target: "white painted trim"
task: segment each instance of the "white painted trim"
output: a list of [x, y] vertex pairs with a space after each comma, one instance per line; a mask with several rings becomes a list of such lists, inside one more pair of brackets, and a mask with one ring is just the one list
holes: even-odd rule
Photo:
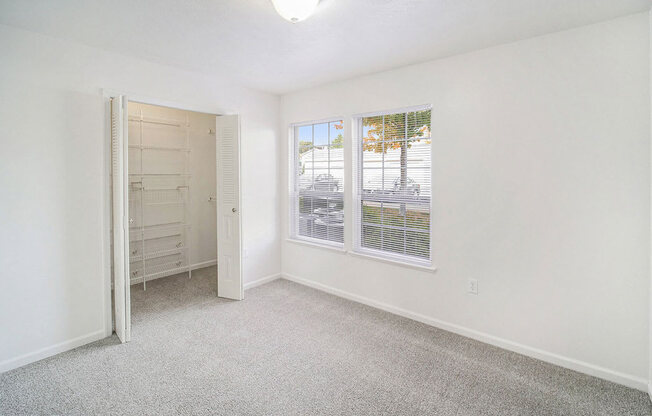
[[[217, 259], [206, 261], [193, 264], [190, 266], [190, 270], [194, 270], [206, 267], [213, 266], [217, 264]], [[147, 282], [154, 280], [175, 275], [177, 274], [184, 273], [184, 270], [179, 271], [168, 274], [166, 274], [156, 277], [148, 278]], [[142, 277], [130, 280], [130, 286], [137, 284], [142, 283]], [[187, 272], [186, 268], [185, 272]]]
[[290, 123], [290, 128], [293, 129], [297, 127], [301, 127], [316, 124], [321, 124], [325, 123], [341, 121], [343, 122], [344, 118], [344, 117], [335, 116], [335, 117], [321, 119], [308, 121], [296, 122]]
[[213, 108], [209, 108], [208, 106], [197, 106], [189, 102], [172, 101], [152, 96], [147, 96], [133, 92], [134, 91], [129, 92], [122, 89], [102, 88], [102, 95], [107, 98], [119, 95], [126, 95], [129, 101], [134, 102], [159, 106], [172, 108], [182, 110], [216, 115], [233, 114], [230, 110], [217, 106]]
[[278, 279], [282, 277], [281, 273], [277, 273], [275, 274], [269, 275], [250, 282], [244, 284], [244, 290], [250, 289], [270, 282]]
[[106, 338], [104, 328], [97, 331], [75, 338], [47, 347], [13, 358], [0, 362], [0, 373], [6, 372], [11, 370], [55, 355], [81, 346], [101, 339]]
[[[437, 268], [435, 264], [434, 228], [432, 224], [432, 214], [435, 210], [434, 204], [435, 198], [434, 186], [436, 182], [434, 177], [435, 171], [430, 165], [431, 193], [429, 207], [431, 215], [429, 235], [430, 243], [429, 258], [425, 261], [406, 255], [362, 247], [362, 221], [360, 209], [355, 209], [352, 216], [352, 223], [350, 229], [352, 236], [352, 248], [348, 252], [349, 254], [388, 262], [431, 272], [435, 272]], [[351, 175], [353, 179], [352, 190], [353, 202], [350, 206], [360, 207], [363, 200], [362, 184], [363, 158], [362, 144], [363, 138], [363, 118], [420, 111], [433, 110], [432, 103], [420, 105], [387, 110], [351, 115], [351, 140], [353, 161], [350, 165], [345, 165], [351, 167]], [[429, 148], [431, 162], [433, 154], [433, 144], [432, 139]], [[431, 125], [434, 112], [431, 115]]]
[[103, 295], [104, 301], [104, 328], [106, 337], [111, 336], [113, 332], [112, 284], [112, 263], [113, 261], [111, 249], [112, 215], [112, 201], [111, 172], [112, 168], [111, 151], [111, 106], [110, 97], [105, 93], [103, 97], [104, 101], [105, 127], [105, 136], [103, 142], [103, 181], [102, 210], [102, 252], [104, 275]]
[[409, 106], [405, 107], [387, 110], [381, 110], [369, 112], [355, 114], [351, 115], [352, 118], [357, 119], [367, 117], [371, 117], [401, 113], [410, 112], [423, 111], [432, 109], [432, 104], [423, 104], [421, 105]]
[[110, 217], [112, 211], [111, 200], [110, 177], [111, 153], [110, 108], [106, 105], [108, 98], [123, 95], [127, 96], [128, 101], [173, 108], [181, 110], [198, 112], [218, 115], [233, 114], [233, 111], [218, 105], [211, 108], [205, 105], [197, 106], [188, 102], [177, 102], [126, 91], [122, 89], [108, 88], [100, 88], [99, 92], [105, 101], [105, 146], [103, 156], [105, 167], [103, 211], [104, 224], [103, 235], [103, 247], [102, 254], [105, 260], [104, 276], [104, 306], [103, 304], [106, 337], [113, 333], [113, 315], [111, 273], [111, 267], [112, 261], [110, 252], [111, 248], [111, 236], [112, 226]]
[[[648, 396], [652, 401], [652, 273], [648, 278], [649, 283], [648, 294], [648, 321], [650, 322], [648, 325], [648, 332], [647, 336], [648, 340], [648, 378], [651, 379], [648, 385]], [[648, 21], [649, 35], [652, 36], [652, 8], [648, 14]], [[652, 77], [652, 55], [650, 55], [649, 63], [650, 74]], [[652, 41], [649, 44], [649, 53], [652, 53]], [[652, 92], [652, 78], [651, 76], [649, 88]], [[650, 103], [652, 106], [652, 93], [650, 96]], [[650, 137], [652, 137], [652, 122], [650, 125], [651, 129], [651, 133]], [[650, 236], [652, 236], [652, 227], [650, 230]], [[649, 118], [652, 120], [652, 111]], [[652, 152], [649, 156], [652, 157]], [[652, 252], [649, 253], [652, 257]]]
[[[0, 362], [0, 374], [32, 363], [79, 347], [108, 337], [104, 328], [103, 329], [69, 340], [47, 347], [13, 358]], [[282, 277], [280, 273], [276, 273], [253, 281], [245, 284], [244, 289], [248, 289], [268, 283]], [[204, 262], [196, 263], [191, 266], [193, 270], [196, 269], [216, 265], [216, 259]]]
[[437, 267], [433, 265], [422, 264], [415, 262], [413, 263], [392, 258], [391, 255], [387, 255], [384, 252], [383, 255], [377, 255], [371, 254], [367, 251], [360, 251], [352, 250], [347, 252], [347, 254], [357, 257], [364, 258], [369, 260], [378, 261], [399, 266], [402, 267], [406, 267], [428, 272], [433, 273], [437, 270]]
[[323, 243], [314, 242], [297, 238], [287, 238], [286, 241], [290, 243], [297, 244], [317, 248], [329, 250], [342, 254], [344, 254], [347, 252], [343, 247], [343, 245], [338, 245]]
[[532, 347], [437, 319], [371, 299], [286, 273], [282, 273], [282, 278], [343, 298], [373, 307], [444, 330], [524, 355], [546, 362], [586, 374], [643, 391], [648, 391], [648, 380], [632, 375], [623, 373], [599, 366]]
[[[343, 129], [343, 134], [345, 133], [344, 124], [345, 117], [333, 117], [319, 120], [307, 121], [291, 123], [288, 129], [288, 183], [288, 187], [289, 203], [286, 215], [289, 221], [288, 234], [287, 240], [293, 242], [303, 242], [312, 243], [313, 246], [325, 246], [339, 250], [344, 250], [344, 240], [341, 244], [298, 235], [299, 221], [299, 216], [296, 210], [298, 202], [297, 174], [298, 172], [298, 152], [299, 144], [297, 138], [299, 128], [316, 124], [331, 123], [341, 121]], [[343, 197], [347, 193], [343, 191]], [[344, 140], [346, 143], [346, 136]]]

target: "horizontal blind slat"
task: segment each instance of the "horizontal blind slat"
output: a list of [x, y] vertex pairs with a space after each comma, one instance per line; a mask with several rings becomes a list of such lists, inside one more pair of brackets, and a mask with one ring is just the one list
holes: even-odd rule
[[388, 112], [358, 119], [358, 126], [361, 136], [356, 144], [360, 153], [357, 164], [358, 189], [357, 214], [355, 219], [356, 249], [373, 251], [375, 255], [394, 258], [399, 257], [420, 262], [431, 260], [430, 240], [431, 218], [431, 109], [419, 109], [418, 111]]
[[344, 181], [343, 120], [329, 121], [294, 127], [294, 143], [295, 149], [294, 170], [294, 185], [292, 189], [291, 213], [293, 226], [291, 234], [293, 238], [302, 238], [331, 245], [343, 245], [344, 233], [344, 205], [343, 191]]

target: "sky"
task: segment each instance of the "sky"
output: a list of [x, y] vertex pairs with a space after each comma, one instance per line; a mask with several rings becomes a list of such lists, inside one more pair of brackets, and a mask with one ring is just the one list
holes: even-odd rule
[[314, 146], [323, 146], [331, 144], [334, 139], [342, 132], [342, 129], [337, 129], [336, 126], [342, 126], [343, 122], [339, 121], [322, 123], [313, 125], [301, 126], [298, 129], [299, 141], [312, 142], [314, 137]]

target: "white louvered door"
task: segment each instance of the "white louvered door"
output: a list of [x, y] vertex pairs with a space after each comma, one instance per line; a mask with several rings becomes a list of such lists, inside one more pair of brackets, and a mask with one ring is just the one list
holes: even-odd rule
[[127, 99], [123, 96], [111, 98], [111, 126], [112, 170], [112, 191], [113, 247], [113, 272], [115, 331], [121, 342], [128, 342], [130, 338], [130, 296], [129, 273], [129, 225], [128, 192], [128, 144]]
[[240, 141], [239, 130], [239, 115], [216, 116], [216, 136], [217, 198], [218, 202], [217, 211], [217, 224], [218, 296], [231, 299], [243, 300], [243, 291], [241, 257], [241, 232], [239, 162]]

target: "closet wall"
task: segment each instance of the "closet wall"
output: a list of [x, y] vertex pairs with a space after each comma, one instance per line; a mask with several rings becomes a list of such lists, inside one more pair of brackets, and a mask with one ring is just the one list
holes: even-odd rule
[[147, 281], [198, 268], [215, 264], [217, 244], [216, 239], [216, 208], [215, 119], [214, 115], [130, 102], [129, 107], [129, 138], [130, 208], [130, 244], [131, 284], [142, 283], [144, 276]]
[[280, 273], [279, 148], [278, 97], [244, 88], [229, 79], [157, 64], [5, 26], [0, 24], [0, 91], [0, 123], [4, 126], [0, 156], [0, 181], [4, 194], [0, 207], [5, 235], [14, 236], [0, 240], [0, 269], [6, 278], [0, 279], [0, 372], [104, 337], [111, 329], [110, 296], [110, 242], [109, 146], [108, 102], [101, 93], [104, 88], [173, 103], [209, 112], [241, 115], [241, 140], [242, 244], [249, 256], [243, 256], [243, 276], [245, 284]]

